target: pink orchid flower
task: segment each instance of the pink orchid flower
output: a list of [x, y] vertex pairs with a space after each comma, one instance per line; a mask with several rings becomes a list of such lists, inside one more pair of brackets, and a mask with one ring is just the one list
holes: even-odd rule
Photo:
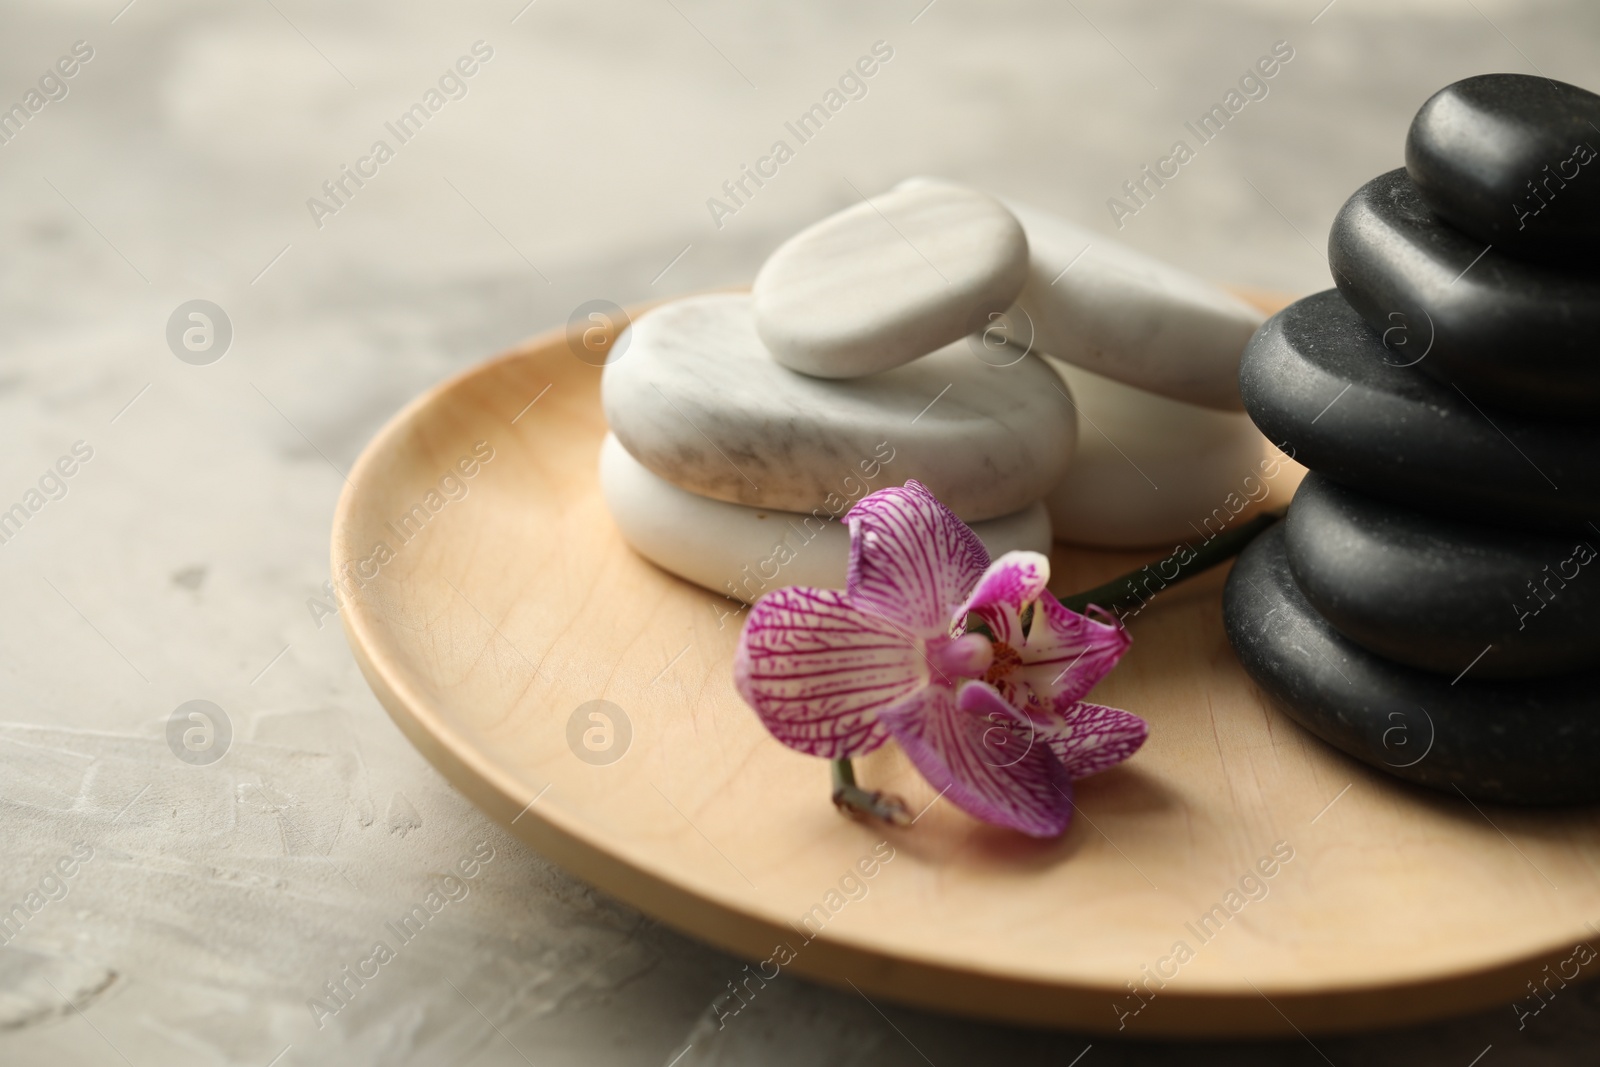
[[[1058, 835], [1071, 823], [1073, 781], [1109, 768], [1136, 752], [1147, 736], [1147, 723], [1127, 712], [1084, 702], [1081, 698], [1113, 667], [1131, 642], [1124, 629], [1068, 610], [1046, 591], [1049, 560], [1037, 552], [1011, 551], [992, 563], [980, 539], [921, 484], [909, 480], [903, 488], [886, 488], [862, 498], [847, 514], [851, 543], [846, 591], [791, 586], [771, 592], [754, 604], [740, 638], [734, 665], [736, 687], [777, 740], [801, 752], [836, 760], [864, 755], [894, 736], [922, 775], [956, 805], [979, 819], [1043, 838]], [[969, 614], [981, 620], [989, 635], [966, 631]]]

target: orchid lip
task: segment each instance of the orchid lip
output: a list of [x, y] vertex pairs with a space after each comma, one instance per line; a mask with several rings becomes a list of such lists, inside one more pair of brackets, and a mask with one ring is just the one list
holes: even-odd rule
[[967, 634], [954, 638], [937, 638], [929, 642], [926, 651], [928, 663], [935, 680], [942, 684], [954, 686], [959, 679], [980, 678], [990, 669], [994, 656], [992, 643], [982, 634]]

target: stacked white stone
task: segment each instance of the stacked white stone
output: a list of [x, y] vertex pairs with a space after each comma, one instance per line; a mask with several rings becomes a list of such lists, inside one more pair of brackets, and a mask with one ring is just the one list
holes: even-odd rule
[[1078, 416], [1078, 438], [1071, 468], [1047, 497], [1056, 539], [1096, 547], [1162, 547], [1216, 533], [1217, 514], [1230, 515], [1248, 501], [1266, 496], [1273, 459], [1263, 468], [1263, 439], [1243, 410], [1237, 383], [1242, 350], [1265, 317], [1257, 309], [1207, 281], [1038, 209], [1006, 201], [1028, 236], [1030, 259], [1027, 284], [1010, 316], [1019, 341], [1028, 339], [1069, 385]]
[[1238, 355], [1261, 318], [1250, 307], [1190, 276], [1043, 214], [944, 180], [918, 178], [824, 219], [779, 246], [759, 271], [751, 294], [717, 293], [672, 301], [640, 317], [602, 379], [602, 399], [611, 432], [601, 453], [601, 481], [607, 504], [624, 536], [639, 553], [690, 581], [748, 602], [784, 584], [843, 587], [849, 537], [840, 520], [854, 501], [877, 489], [917, 478], [974, 528], [995, 555], [1017, 548], [1048, 552], [1053, 511], [1057, 537], [1091, 544], [1148, 545], [1183, 535], [1254, 470], [1262, 442], [1237, 401]]

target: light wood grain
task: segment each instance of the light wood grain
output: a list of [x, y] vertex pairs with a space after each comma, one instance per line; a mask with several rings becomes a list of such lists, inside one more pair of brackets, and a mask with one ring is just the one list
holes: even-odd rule
[[[767, 735], [730, 685], [736, 606], [660, 571], [625, 548], [604, 510], [596, 482], [599, 375], [554, 334], [473, 369], [414, 401], [376, 437], [353, 470], [334, 522], [335, 573], [384, 542], [394, 554], [359, 590], [347, 581], [342, 615], [356, 659], [379, 698], [411, 741], [474, 802], [530, 845], [590, 882], [673, 926], [758, 962], [784, 943], [796, 955], [783, 970], [888, 999], [976, 1016], [1131, 1035], [1294, 1034], [1384, 1026], [1515, 1000], [1600, 921], [1600, 827], [1595, 812], [1482, 809], [1385, 778], [1330, 750], [1265, 703], [1228, 648], [1220, 625], [1220, 571], [1163, 594], [1132, 623], [1133, 650], [1093, 698], [1146, 716], [1152, 738], [1130, 763], [1080, 785], [1078, 818], [1063, 839], [1041, 843], [976, 823], [934, 796], [891, 746], [857, 763], [865, 784], [897, 790], [925, 813], [911, 830], [889, 831], [844, 820], [827, 804], [828, 765], [785, 749]], [[568, 749], [566, 724], [575, 707], [599, 697], [617, 703], [632, 721], [632, 746], [616, 764], [592, 767]], [[1295, 854], [1208, 942], [1190, 928], [1281, 841]], [[495, 453], [407, 543], [391, 527], [482, 441]], [[795, 925], [884, 841], [895, 855], [808, 943]], [[1057, 550], [1056, 591], [1073, 591], [1158, 555]], [[1182, 940], [1194, 953], [1150, 1000], [1128, 992]], [[1295, 480], [1289, 471], [1273, 481], [1281, 495]]]

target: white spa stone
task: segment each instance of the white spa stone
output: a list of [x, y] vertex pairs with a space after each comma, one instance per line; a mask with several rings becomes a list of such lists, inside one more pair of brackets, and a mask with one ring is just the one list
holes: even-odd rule
[[1181, 401], [1229, 411], [1242, 411], [1237, 372], [1243, 347], [1266, 316], [1243, 300], [1193, 275], [1040, 210], [1005, 201], [1028, 235], [1030, 262], [1027, 285], [1017, 303], [1032, 321], [1035, 350], [1122, 382]]
[[994, 366], [962, 339], [910, 364], [864, 378], [840, 382], [799, 374], [772, 361], [754, 331], [748, 295], [723, 293], [686, 298], [653, 309], [631, 325], [624, 355], [604, 368], [601, 400], [611, 430], [634, 457], [668, 482], [703, 496], [753, 506], [805, 513], [864, 482], [869, 491], [916, 478], [966, 522], [1012, 514], [1041, 498], [1065, 473], [1077, 435], [1074, 410], [1064, 387], [1039, 356], [1029, 355]]
[[[792, 585], [844, 588], [849, 546], [848, 527], [821, 508], [813, 515], [742, 506], [695, 495], [664, 481], [630, 456], [613, 434], [607, 434], [600, 453], [600, 481], [605, 502], [625, 541], [638, 553], [668, 571], [705, 588], [749, 603], [769, 589]], [[972, 525], [993, 558], [1012, 550], [1050, 551], [1051, 523], [1043, 502], [1036, 502], [1017, 513]], [[841, 515], [854, 500], [846, 499], [841, 506]]]
[[1022, 290], [1028, 267], [1028, 247], [1022, 228], [1004, 207], [984, 193], [944, 180], [926, 179], [894, 189], [825, 218], [786, 241], [764, 262], [752, 288], [757, 331], [776, 360], [794, 370], [826, 378], [853, 378], [893, 368], [927, 354], [980, 329], [989, 313], [1004, 311]]
[[1219, 532], [1256, 501], [1286, 502], [1293, 490], [1292, 464], [1269, 446], [1246, 414], [1225, 412], [1171, 400], [1050, 359], [1068, 385], [1079, 410], [1079, 438], [1069, 471], [1046, 498], [1056, 539], [1082, 545], [1102, 547], [1172, 546], [1180, 541], [1196, 542]]

